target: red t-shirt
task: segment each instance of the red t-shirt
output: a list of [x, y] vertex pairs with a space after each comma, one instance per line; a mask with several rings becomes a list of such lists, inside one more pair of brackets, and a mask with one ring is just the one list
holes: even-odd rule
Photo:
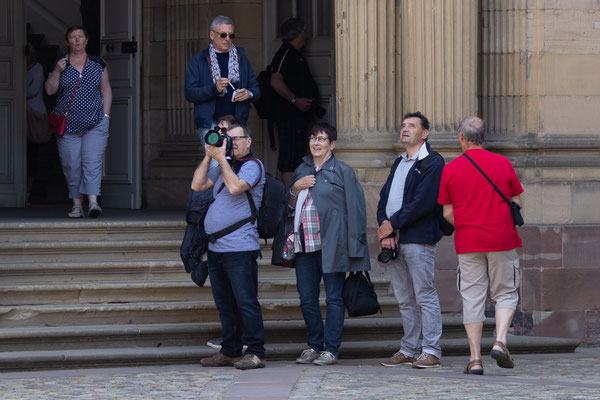
[[[514, 225], [509, 206], [470, 161], [465, 157], [459, 156], [443, 168], [438, 200], [441, 205], [453, 204], [455, 232], [454, 240], [457, 254], [474, 252], [503, 251], [510, 250], [523, 245]], [[481, 149], [471, 149], [466, 152], [488, 176], [508, 199], [524, 192], [511, 163], [506, 157]]]

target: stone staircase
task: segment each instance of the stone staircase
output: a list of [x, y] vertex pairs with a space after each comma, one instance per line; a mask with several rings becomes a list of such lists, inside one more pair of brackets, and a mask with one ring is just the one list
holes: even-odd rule
[[[214, 353], [205, 342], [220, 335], [220, 324], [208, 281], [203, 289], [192, 283], [179, 260], [179, 247], [185, 226], [181, 213], [143, 213], [121, 210], [120, 215], [93, 220], [73, 220], [45, 218], [4, 219], [0, 224], [0, 370], [90, 367], [179, 363], [196, 363], [201, 358]], [[293, 271], [270, 265], [266, 247], [259, 263], [259, 296], [265, 322], [268, 359], [294, 359], [305, 347], [305, 335]], [[379, 278], [374, 280], [383, 311], [380, 315], [346, 320], [341, 357], [385, 357], [396, 351], [402, 330], [395, 299], [388, 294], [388, 280]], [[515, 337], [511, 339], [511, 351], [572, 351], [579, 344], [574, 340]], [[467, 354], [468, 348], [460, 316], [444, 315], [443, 347], [444, 354]], [[493, 319], [485, 323], [484, 345], [492, 345]]]

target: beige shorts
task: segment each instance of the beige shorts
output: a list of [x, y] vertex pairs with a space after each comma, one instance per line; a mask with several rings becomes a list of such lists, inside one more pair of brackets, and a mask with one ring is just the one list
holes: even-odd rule
[[458, 255], [459, 265], [457, 271], [457, 287], [463, 299], [463, 324], [482, 323], [485, 319], [485, 308], [488, 289], [490, 294], [490, 298], [495, 301], [495, 309], [516, 309], [519, 298], [518, 290], [520, 281], [519, 261], [516, 249], [506, 251], [496, 252], [488, 252], [466, 253]]

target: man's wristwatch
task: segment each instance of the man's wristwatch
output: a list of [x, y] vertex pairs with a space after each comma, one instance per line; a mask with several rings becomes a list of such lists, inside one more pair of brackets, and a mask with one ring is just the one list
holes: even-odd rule
[[104, 112], [104, 117], [106, 117], [110, 119], [110, 115], [105, 113]]
[[295, 96], [291, 99], [291, 103], [294, 104], [295, 104], [295, 103], [297, 99]]
[[249, 90], [248, 89], [249, 97], [252, 98], [254, 97], [253, 92], [252, 92]]

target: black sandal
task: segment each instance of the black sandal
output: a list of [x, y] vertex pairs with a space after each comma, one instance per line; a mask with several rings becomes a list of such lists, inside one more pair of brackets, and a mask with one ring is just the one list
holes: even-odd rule
[[[464, 374], [469, 374], [482, 375], [484, 374], [482, 361], [479, 359], [474, 359], [473, 361], [472, 359], [464, 370]], [[475, 366], [479, 366], [482, 368], [473, 369], [472, 367]]]
[[498, 346], [503, 350], [501, 351], [492, 349], [490, 353], [491, 357], [496, 360], [498, 366], [502, 368], [514, 368], [513, 360], [505, 344], [499, 341], [495, 341], [493, 346]]

